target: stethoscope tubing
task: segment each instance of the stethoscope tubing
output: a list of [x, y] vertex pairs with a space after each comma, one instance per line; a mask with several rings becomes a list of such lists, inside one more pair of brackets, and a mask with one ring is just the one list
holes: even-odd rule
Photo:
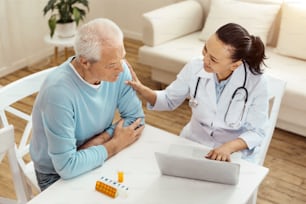
[[[246, 87], [245, 88], [247, 79], [247, 73], [246, 66], [244, 61], [242, 61], [243, 63], [245, 76], [244, 74], [244, 81], [242, 86], [236, 88], [231, 97], [231, 99], [224, 117], [225, 124], [227, 120], [226, 120], [229, 110], [230, 107], [232, 103], [232, 101], [235, 97], [238, 91], [242, 89], [245, 93], [246, 94], [244, 102], [244, 106], [241, 114], [240, 121], [240, 123], [242, 119], [244, 114], [245, 106], [247, 102], [248, 98], [248, 91]], [[195, 89], [193, 96], [194, 97], [189, 100], [189, 105], [194, 108], [196, 108], [198, 104], [197, 99], [196, 101], [196, 96], [198, 91], [198, 87], [201, 79], [201, 77], [198, 77]], [[227, 124], [231, 127], [235, 126], [233, 125], [231, 125], [231, 123]]]

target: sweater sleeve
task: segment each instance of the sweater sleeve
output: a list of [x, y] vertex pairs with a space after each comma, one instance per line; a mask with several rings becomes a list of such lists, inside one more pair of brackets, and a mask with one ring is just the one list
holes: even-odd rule
[[[79, 151], [77, 149], [75, 135], [75, 124], [74, 120], [75, 116], [72, 106], [72, 97], [73, 93], [67, 94], [63, 88], [53, 87], [48, 90], [48, 94], [45, 94], [44, 106], [43, 106], [41, 111], [44, 130], [46, 134], [48, 145], [48, 153], [58, 174], [64, 179], [69, 179], [84, 173], [102, 165], [108, 156], [105, 147], [101, 145], [99, 146], [95, 146]], [[58, 97], [64, 94], [69, 97]]]
[[[137, 95], [135, 90], [131, 87], [130, 86], [125, 84], [125, 81], [133, 79], [132, 78], [128, 67], [124, 62], [123, 65], [124, 70], [121, 77], [119, 78], [117, 82], [116, 82], [118, 86], [117, 97], [117, 107], [121, 118], [124, 119], [124, 126], [127, 126], [131, 124], [140, 117], [142, 120], [141, 124], [145, 123], [144, 117], [145, 119], [144, 113], [142, 108], [142, 104]], [[114, 124], [105, 130], [109, 135], [113, 136], [113, 133], [116, 126], [116, 123]]]
[[126, 85], [125, 82], [127, 80], [131, 80], [132, 78], [128, 67], [124, 62], [123, 67], [124, 65], [124, 70], [122, 80], [120, 84], [120, 88], [118, 98], [118, 108], [121, 118], [125, 119], [124, 126], [127, 126], [131, 124], [136, 120], [139, 118], [142, 118], [142, 124], [144, 124], [144, 113], [142, 108], [142, 104], [137, 95], [135, 90], [130, 86]]

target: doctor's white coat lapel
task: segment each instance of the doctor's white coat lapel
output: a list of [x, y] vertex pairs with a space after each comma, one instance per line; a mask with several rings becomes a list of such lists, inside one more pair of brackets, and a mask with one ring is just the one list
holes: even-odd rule
[[[199, 93], [197, 95], [198, 100], [202, 102], [203, 100], [206, 101], [206, 105], [208, 103], [210, 107], [210, 108], [214, 109], [215, 112], [217, 108], [216, 99], [215, 82], [212, 73], [208, 73], [203, 70], [205, 69], [201, 69], [196, 75], [197, 79], [198, 77], [202, 77], [201, 78], [199, 85], [198, 90]], [[204, 93], [208, 93], [207, 95], [203, 95]], [[206, 108], [204, 107], [203, 107], [204, 109]]]

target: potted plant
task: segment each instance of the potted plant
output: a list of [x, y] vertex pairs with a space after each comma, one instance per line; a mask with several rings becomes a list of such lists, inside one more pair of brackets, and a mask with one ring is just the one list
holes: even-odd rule
[[43, 12], [45, 16], [49, 11], [51, 14], [48, 20], [48, 25], [50, 29], [50, 36], [53, 37], [56, 27], [62, 27], [65, 25], [69, 27], [67, 29], [67, 27], [63, 29], [64, 34], [58, 33], [58, 28], [57, 29], [57, 34], [61, 37], [70, 37], [74, 35], [76, 26], [78, 26], [79, 22], [83, 20], [86, 15], [86, 12], [89, 11], [88, 0], [49, 0], [47, 4], [44, 8]]

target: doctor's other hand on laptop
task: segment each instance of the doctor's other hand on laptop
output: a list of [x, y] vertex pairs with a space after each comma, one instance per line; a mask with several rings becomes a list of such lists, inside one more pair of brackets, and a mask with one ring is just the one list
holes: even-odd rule
[[262, 41], [259, 37], [249, 34], [247, 30], [238, 24], [230, 23], [220, 27], [216, 32], [209, 37], [203, 46], [202, 56], [190, 60], [183, 68], [177, 76], [177, 79], [170, 84], [165, 90], [153, 90], [143, 85], [137, 77], [131, 66], [130, 67], [133, 79], [125, 83], [131, 86], [148, 101], [147, 108], [151, 110], [164, 111], [174, 110], [179, 106], [187, 99], [192, 110], [192, 115], [190, 121], [183, 129], [180, 134], [182, 136], [210, 147], [213, 149], [206, 155], [207, 158], [222, 161], [230, 161], [231, 154], [235, 152], [241, 152], [242, 158], [251, 161], [255, 162], [256, 153], [265, 136], [264, 128], [268, 120], [268, 99], [267, 82], [263, 73], [263, 67], [265, 58], [265, 47]]
[[[30, 149], [31, 157], [33, 161], [39, 186], [42, 191], [59, 179], [70, 179], [103, 165], [106, 160], [134, 142], [140, 137], [144, 127], [144, 115], [141, 102], [134, 89], [124, 83], [132, 77], [125, 59], [126, 54], [123, 42], [123, 33], [115, 23], [107, 19], [94, 19], [80, 27], [75, 38], [75, 55], [51, 72], [44, 82], [34, 104], [33, 111], [33, 128]], [[113, 124], [114, 115], [117, 110], [120, 114], [121, 120]]]

